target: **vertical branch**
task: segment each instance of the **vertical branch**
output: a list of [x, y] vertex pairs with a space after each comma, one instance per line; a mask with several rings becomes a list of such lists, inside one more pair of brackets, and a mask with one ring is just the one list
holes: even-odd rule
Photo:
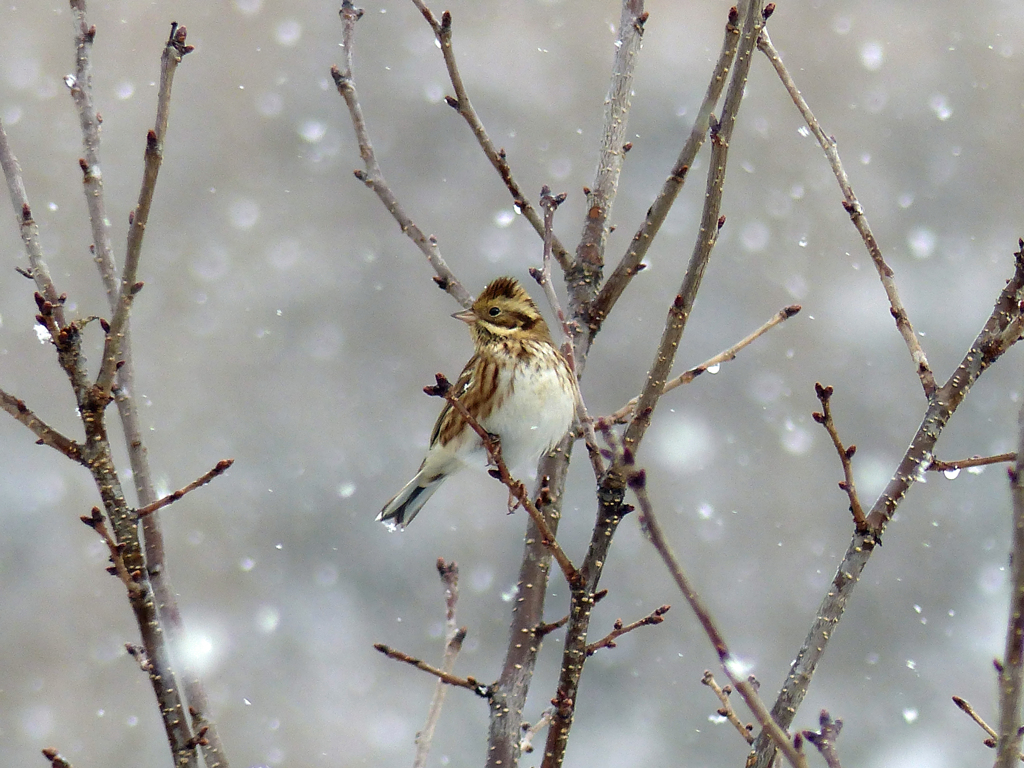
[[625, 153], [628, 117], [631, 101], [634, 73], [644, 28], [648, 15], [644, 10], [643, 0], [623, 0], [616, 50], [608, 93], [605, 102], [605, 111], [601, 150], [593, 189], [587, 191], [586, 214], [580, 241], [572, 264], [566, 272], [566, 279], [570, 300], [570, 309], [574, 306], [584, 306], [592, 300], [600, 287], [609, 220], [617, 190], [619, 177]]
[[112, 251], [109, 222], [106, 211], [99, 154], [101, 120], [93, 101], [91, 52], [97, 29], [87, 21], [85, 0], [71, 0], [72, 17], [75, 31], [75, 74], [70, 86], [70, 92], [78, 111], [83, 138], [83, 158], [79, 161], [83, 174], [83, 187], [92, 230], [94, 255], [111, 307], [115, 307], [117, 294], [117, 272]]
[[739, 42], [738, 12], [734, 6], [730, 11], [721, 51], [690, 133], [665, 182], [647, 213], [644, 221], [634, 236], [627, 251], [588, 310], [587, 332], [591, 341], [628, 284], [641, 268], [641, 263], [655, 237], [659, 231], [684, 184], [687, 174], [713, 123], [712, 112], [721, 97]]
[[[624, 442], [626, 449], [635, 454], [652, 418], [653, 412], [663, 392], [683, 333], [719, 231], [724, 222], [720, 212], [726, 174], [729, 145], [742, 100], [757, 37], [764, 23], [760, 0], [749, 0], [746, 5], [742, 32], [736, 56], [736, 62], [723, 107], [722, 119], [712, 129], [712, 145], [705, 200], [699, 231], [683, 282], [669, 311], [664, 332], [633, 418], [625, 431]], [[621, 486], [622, 478], [615, 480]]]
[[1010, 473], [1013, 507], [1013, 521], [1011, 567], [1012, 576], [1009, 615], [1003, 659], [998, 671], [1000, 722], [995, 768], [1010, 768], [1018, 764], [1021, 741], [1021, 705], [1024, 688], [1024, 407], [1018, 419], [1018, 446], [1016, 463]]

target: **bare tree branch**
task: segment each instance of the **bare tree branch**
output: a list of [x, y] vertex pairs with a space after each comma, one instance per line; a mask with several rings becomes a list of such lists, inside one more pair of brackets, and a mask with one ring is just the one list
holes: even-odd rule
[[[422, 0], [411, 0], [429, 24], [441, 49], [450, 80], [455, 92], [455, 97], [446, 97], [446, 103], [460, 114], [466, 121], [488, 160], [499, 174], [512, 197], [514, 205], [541, 237], [545, 237], [543, 220], [513, 177], [504, 149], [496, 149], [472, 104], [458, 68], [452, 44], [452, 17], [449, 11], [443, 12], [440, 22]], [[563, 270], [568, 269], [571, 262], [569, 254], [555, 235], [551, 239], [553, 253]]]
[[[790, 305], [777, 312], [773, 317], [742, 340], [722, 351], [695, 367], [666, 382], [662, 390], [663, 395], [679, 387], [690, 383], [700, 375], [723, 363], [734, 360], [739, 352], [773, 328], [797, 314], [802, 308], [798, 305]], [[603, 419], [613, 424], [627, 423], [632, 418], [640, 398], [636, 396], [617, 411]]]
[[948, 461], [936, 460], [928, 467], [929, 471], [944, 472], [956, 471], [976, 467], [980, 467], [1000, 463], [1012, 463], [1017, 461], [1017, 452], [1011, 452], [983, 457], [977, 456], [966, 459]]
[[644, 626], [652, 626], [664, 622], [664, 614], [670, 610], [670, 605], [663, 605], [656, 609], [646, 616], [629, 624], [624, 624], [620, 618], [615, 621], [612, 631], [598, 641], [588, 644], [586, 650], [587, 656], [591, 656], [602, 648], [615, 648], [617, 638]]
[[842, 768], [836, 750], [836, 742], [843, 724], [841, 720], [833, 720], [827, 710], [822, 710], [819, 717], [820, 731], [816, 732], [806, 730], [802, 732], [802, 736], [816, 747], [826, 762], [828, 768]]
[[891, 307], [891, 313], [912, 357], [926, 397], [930, 397], [936, 388], [934, 375], [900, 298], [895, 282], [894, 272], [885, 261], [880, 248], [872, 232], [840, 159], [835, 139], [826, 136], [797, 87], [773, 45], [766, 30], [762, 30], [758, 39], [758, 48], [766, 54], [810, 129], [822, 147], [836, 177], [844, 197], [843, 205], [862, 238], [880, 277]]
[[144, 518], [179, 500], [188, 493], [210, 482], [233, 465], [234, 459], [226, 459], [220, 461], [210, 470], [186, 486], [163, 497], [152, 503], [138, 509], [136, 513], [139, 518]]
[[727, 719], [739, 733], [749, 745], [753, 743], [754, 738], [751, 732], [753, 728], [753, 724], [743, 724], [740, 720], [731, 704], [730, 695], [733, 689], [731, 685], [719, 686], [710, 670], [705, 670], [701, 683], [711, 688], [718, 698], [722, 705], [717, 711], [717, 714]]
[[822, 412], [816, 412], [812, 414], [813, 419], [824, 426], [831, 439], [840, 459], [844, 472], [845, 479], [839, 483], [839, 488], [846, 493], [849, 499], [851, 513], [857, 530], [863, 531], [867, 522], [856, 490], [851, 461], [856, 451], [855, 444], [845, 448], [842, 443], [832, 417], [830, 402], [834, 388], [816, 383], [815, 388], [816, 394], [822, 405]]
[[752, 712], [764, 731], [768, 733], [792, 765], [798, 768], [806, 768], [806, 758], [798, 749], [786, 731], [774, 720], [758, 694], [753, 681], [741, 677], [744, 664], [731, 653], [709, 610], [683, 571], [681, 565], [669, 546], [654, 512], [646, 490], [646, 476], [644, 470], [636, 468], [627, 463], [629, 487], [634, 491], [641, 508], [641, 527], [661, 557], [675, 582], [692, 609], [718, 655], [723, 670]]
[[1021, 704], [1024, 697], [1024, 457], [1024, 431], [1024, 407], [1018, 418], [1018, 459], [1010, 472], [1013, 515], [1011, 558], [1011, 589], [1004, 655], [998, 671], [999, 693], [999, 731], [995, 768], [1010, 768], [1018, 763], [1021, 746]]
[[[606, 97], [601, 149], [593, 189], [586, 189], [586, 213], [581, 236], [574, 259], [565, 274], [571, 304], [587, 305], [597, 294], [600, 287], [609, 222], [618, 187], [618, 182], [625, 153], [628, 120], [633, 88], [633, 79], [645, 24], [648, 17], [642, 0], [623, 0], [614, 60], [608, 93]], [[585, 338], [577, 341], [584, 351], [590, 346]]]
[[81, 446], [75, 441], [66, 437], [40, 419], [23, 401], [0, 389], [0, 407], [11, 415], [18, 421], [30, 429], [38, 437], [37, 444], [47, 445], [57, 450], [77, 463], [83, 463], [81, 452]]
[[331, 73], [337, 89], [347, 105], [364, 163], [364, 170], [355, 172], [356, 177], [375, 193], [399, 225], [426, 257], [436, 274], [435, 282], [465, 308], [472, 305], [472, 296], [458, 280], [447, 265], [433, 236], [427, 237], [406, 213], [385, 180], [371, 143], [352, 74], [353, 47], [355, 24], [363, 16], [363, 10], [355, 8], [350, 0], [344, 0], [340, 14], [343, 26], [344, 68], [332, 67]]
[[467, 689], [475, 693], [482, 698], [490, 698], [489, 688], [472, 677], [461, 678], [402, 652], [380, 643], [375, 643], [374, 648], [388, 657], [411, 665], [438, 678], [446, 684]]
[[[456, 622], [456, 610], [458, 598], [458, 581], [459, 571], [456, 562], [447, 563], [439, 557], [436, 566], [445, 590], [446, 616], [445, 648], [440, 670], [450, 675], [467, 633], [467, 628], [459, 628]], [[439, 720], [448, 686], [443, 680], [439, 678], [428, 711], [427, 719], [423, 728], [416, 736], [416, 755], [413, 764], [415, 768], [425, 768], [436, 726]]]
[[631, 241], [629, 248], [590, 306], [587, 319], [587, 331], [592, 339], [632, 278], [642, 269], [641, 263], [683, 186], [688, 172], [713, 123], [712, 113], [721, 96], [735, 55], [740, 36], [737, 11], [734, 7], [730, 10], [721, 51], [691, 131], [662, 188], [648, 211], [645, 219]]
[[[806, 694], [809, 684], [861, 575], [886, 526], [899, 504], [916, 481], [922, 478], [932, 460], [936, 444], [945, 426], [981, 374], [1018, 340], [1024, 327], [1024, 315], [1021, 308], [1024, 297], [1024, 239], [1015, 255], [1015, 271], [1000, 295], [988, 320], [960, 364], [944, 385], [935, 391], [916, 434], [891, 479], [866, 516], [865, 532], [855, 532], [847, 551], [816, 613], [815, 618], [772, 709], [773, 718], [784, 727], [789, 727]], [[768, 768], [774, 759], [775, 749], [768, 736], [762, 732], [755, 745], [757, 768]]]

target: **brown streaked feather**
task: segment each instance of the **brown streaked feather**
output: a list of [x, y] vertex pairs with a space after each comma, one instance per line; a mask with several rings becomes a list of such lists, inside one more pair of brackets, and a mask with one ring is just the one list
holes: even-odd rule
[[[497, 394], [500, 369], [498, 362], [492, 354], [477, 354], [468, 362], [455, 386], [456, 397], [478, 421], [486, 419], [494, 409], [500, 406], [504, 398]], [[465, 426], [465, 420], [459, 412], [446, 402], [431, 434], [430, 445], [437, 443], [444, 446], [461, 433]]]

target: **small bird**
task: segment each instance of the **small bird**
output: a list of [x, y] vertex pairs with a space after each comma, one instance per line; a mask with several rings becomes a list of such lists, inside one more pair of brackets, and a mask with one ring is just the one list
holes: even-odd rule
[[[469, 324], [476, 351], [463, 370], [452, 391], [485, 430], [499, 438], [502, 456], [509, 469], [534, 462], [557, 445], [573, 423], [578, 395], [577, 378], [554, 343], [546, 323], [533, 300], [515, 278], [499, 277], [488, 285], [469, 309], [452, 316]], [[445, 479], [468, 464], [485, 464], [486, 452], [482, 440], [456, 409], [446, 402], [432, 430], [428, 451], [415, 477], [386, 505], [376, 518], [391, 530], [400, 530], [408, 524]]]

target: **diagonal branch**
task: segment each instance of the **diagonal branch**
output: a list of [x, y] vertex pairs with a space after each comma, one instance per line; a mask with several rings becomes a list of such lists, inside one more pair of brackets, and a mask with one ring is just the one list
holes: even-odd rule
[[645, 471], [627, 464], [629, 486], [635, 494], [641, 509], [641, 525], [647, 537], [661, 557], [676, 584], [692, 609], [718, 656], [722, 669], [762, 727], [794, 767], [806, 768], [806, 758], [797, 748], [792, 738], [773, 718], [757, 692], [756, 686], [749, 679], [741, 678], [744, 663], [733, 655], [706, 605], [686, 575], [664, 536], [647, 493]]
[[740, 40], [737, 9], [733, 7], [730, 11], [720, 55], [714, 68], [709, 84], [690, 133], [665, 182], [647, 213], [644, 221], [634, 236], [627, 251], [588, 309], [587, 331], [592, 339], [631, 280], [642, 268], [641, 264], [684, 184], [688, 172], [709, 131], [714, 124], [712, 112], [720, 98]]
[[877, 270], [890, 303], [891, 313], [912, 357], [926, 397], [931, 397], [936, 388], [934, 375], [900, 298], [895, 282], [894, 272], [885, 261], [880, 248], [872, 232], [840, 159], [835, 139], [826, 135], [804, 99], [773, 45], [766, 30], [762, 30], [758, 39], [758, 47], [767, 56], [807, 124], [821, 146], [837, 179], [844, 198], [843, 205], [860, 235]]
[[432, 236], [428, 237], [410, 218], [386, 182], [374, 152], [352, 75], [353, 47], [355, 24], [363, 16], [363, 11], [355, 7], [350, 0], [344, 0], [340, 14], [343, 26], [343, 38], [342, 47], [345, 53], [344, 68], [332, 67], [331, 74], [339, 93], [343, 98], [348, 108], [364, 164], [364, 170], [354, 172], [355, 176], [376, 194], [403, 231], [424, 254], [436, 274], [435, 282], [465, 308], [472, 305], [472, 297], [451, 271], [441, 254], [436, 239]]
[[484, 698], [490, 698], [489, 688], [472, 677], [461, 678], [402, 652], [380, 643], [375, 643], [374, 648], [389, 658], [409, 664], [436, 677], [446, 684], [467, 689]]
[[21, 167], [10, 146], [2, 121], [0, 121], [0, 161], [7, 183], [13, 207], [18, 221], [20, 234], [27, 253], [29, 265], [28, 275], [34, 280], [38, 293], [53, 306], [53, 314], [58, 326], [62, 327], [66, 325], [63, 308], [63, 303], [53, 282], [41, 248], [38, 226], [32, 215]]
[[[1024, 326], [1024, 239], [1015, 255], [1015, 271], [1000, 295], [987, 322], [957, 368], [944, 385], [935, 391], [916, 434], [889, 482], [867, 515], [865, 531], [855, 532], [847, 551], [816, 613], [815, 618], [772, 709], [773, 718], [784, 727], [789, 727], [808, 690], [811, 680], [860, 577], [889, 520], [914, 483], [923, 478], [934, 454], [935, 446], [947, 423], [982, 373], [1019, 339]], [[768, 768], [774, 760], [775, 752], [771, 739], [763, 731], [755, 744], [757, 768]]]
[[[777, 312], [772, 318], [737, 343], [722, 351], [695, 367], [666, 382], [662, 390], [663, 395], [679, 387], [690, 383], [702, 374], [724, 363], [734, 360], [739, 352], [773, 328], [799, 313], [801, 309], [800, 305], [790, 305]], [[633, 398], [618, 410], [603, 419], [615, 424], [628, 423], [635, 413], [636, 407], [639, 401], [639, 396]]]
[[815, 390], [818, 398], [822, 405], [822, 412], [816, 412], [811, 415], [814, 421], [823, 425], [829, 435], [838, 454], [844, 471], [844, 480], [839, 483], [839, 487], [847, 494], [850, 504], [850, 508], [857, 531], [865, 530], [866, 522], [864, 513], [856, 490], [851, 461], [856, 451], [856, 445], [844, 447], [840, 438], [832, 416], [830, 402], [834, 388], [816, 383]]
[[[440, 22], [422, 0], [411, 0], [429, 24], [441, 49], [447, 70], [455, 93], [455, 98], [447, 97], [445, 102], [464, 118], [484, 153], [501, 178], [512, 197], [514, 205], [541, 237], [545, 236], [543, 220], [513, 177], [504, 149], [496, 149], [471, 102], [458, 68], [452, 44], [452, 17], [450, 11], [444, 11]], [[571, 259], [568, 252], [556, 236], [552, 236], [552, 248], [554, 256], [564, 270], [569, 268]]]
[[139, 518], [144, 518], [179, 500], [188, 493], [210, 482], [233, 465], [234, 459], [226, 459], [220, 461], [210, 470], [184, 487], [138, 509], [136, 513]]
[[81, 446], [75, 441], [65, 436], [41, 420], [23, 401], [0, 389], [0, 407], [11, 415], [18, 421], [27, 427], [36, 435], [38, 444], [50, 446], [77, 463], [84, 463], [81, 452]]

